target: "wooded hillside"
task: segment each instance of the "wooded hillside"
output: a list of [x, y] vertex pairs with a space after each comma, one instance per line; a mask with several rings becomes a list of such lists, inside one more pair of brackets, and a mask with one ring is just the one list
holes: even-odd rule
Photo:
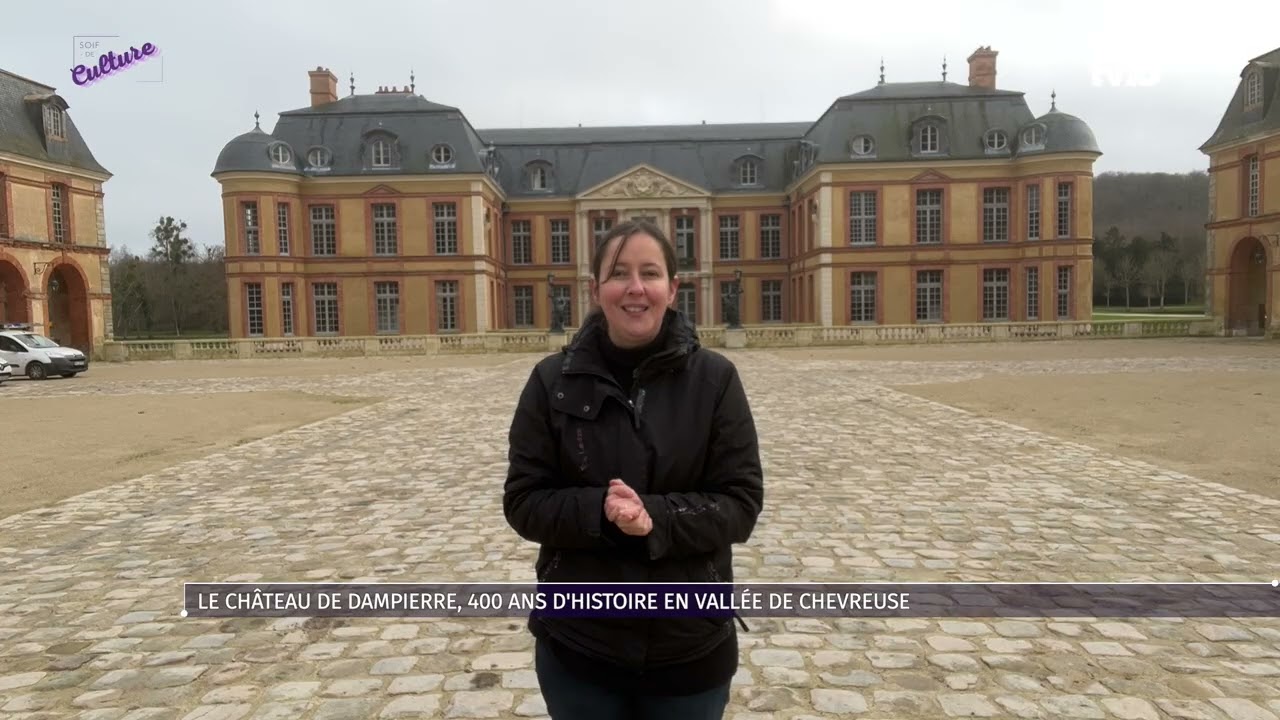
[[1206, 239], [1205, 223], [1208, 215], [1208, 177], [1206, 172], [1176, 173], [1103, 173], [1096, 176], [1094, 183], [1094, 285], [1096, 306], [1144, 307], [1203, 303]]

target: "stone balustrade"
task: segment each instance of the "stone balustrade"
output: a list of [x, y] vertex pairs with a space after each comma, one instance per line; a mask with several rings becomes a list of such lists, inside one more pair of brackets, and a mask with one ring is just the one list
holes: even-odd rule
[[[1219, 334], [1220, 329], [1211, 317], [1101, 321], [989, 323], [918, 325], [859, 325], [832, 327], [805, 325], [759, 325], [730, 330], [722, 326], [700, 328], [698, 332], [704, 346], [716, 348], [764, 348], [1049, 340], [1075, 338], [1130, 338], [1211, 336]], [[505, 353], [543, 353], [557, 350], [571, 338], [576, 328], [568, 328], [564, 335], [540, 331], [516, 331], [475, 334], [219, 339], [106, 341], [99, 356], [106, 361], [213, 359], [254, 359], [278, 357], [336, 357]]]

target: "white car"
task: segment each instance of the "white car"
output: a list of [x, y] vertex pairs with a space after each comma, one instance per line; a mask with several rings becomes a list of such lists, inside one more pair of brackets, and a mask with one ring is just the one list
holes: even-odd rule
[[88, 369], [88, 358], [80, 350], [63, 347], [47, 337], [34, 333], [29, 325], [8, 324], [0, 326], [0, 361], [13, 366], [11, 373], [18, 372], [30, 379], [42, 380], [54, 373], [69, 378]]

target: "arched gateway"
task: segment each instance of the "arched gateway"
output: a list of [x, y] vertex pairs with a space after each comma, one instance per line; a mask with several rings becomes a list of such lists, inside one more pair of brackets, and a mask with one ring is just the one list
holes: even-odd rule
[[87, 354], [91, 352], [90, 311], [87, 282], [79, 268], [69, 263], [61, 263], [53, 267], [49, 273], [46, 286], [47, 308], [46, 334], [62, 346], [76, 348]]
[[26, 294], [28, 285], [24, 274], [18, 265], [4, 257], [0, 257], [0, 325], [7, 323], [30, 323], [29, 303]]
[[1252, 335], [1263, 334], [1270, 323], [1269, 311], [1270, 305], [1269, 268], [1271, 261], [1265, 245], [1255, 237], [1246, 237], [1238, 242], [1231, 256], [1228, 283], [1228, 294], [1229, 302], [1226, 324], [1227, 333], [1233, 334], [1241, 332]]

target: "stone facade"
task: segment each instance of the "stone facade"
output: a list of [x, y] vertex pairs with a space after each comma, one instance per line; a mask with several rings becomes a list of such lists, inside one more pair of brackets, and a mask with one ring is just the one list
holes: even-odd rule
[[678, 248], [678, 306], [703, 327], [723, 324], [722, 299], [733, 283], [741, 282], [741, 322], [751, 325], [882, 326], [1089, 320], [1092, 309], [1092, 167], [1100, 151], [1085, 122], [1052, 106], [1037, 116], [1019, 91], [998, 89], [995, 51], [981, 47], [970, 59], [970, 82], [887, 82], [839, 99], [815, 122], [613, 128], [473, 129], [461, 111], [394, 87], [338, 98], [336, 77], [322, 67], [310, 72], [310, 106], [284, 112], [270, 133], [258, 125], [225, 145], [212, 172], [222, 187], [231, 337], [415, 335], [546, 329], [554, 295], [571, 298], [573, 324], [589, 309], [590, 262], [597, 239], [617, 222], [644, 216], [658, 224]]

